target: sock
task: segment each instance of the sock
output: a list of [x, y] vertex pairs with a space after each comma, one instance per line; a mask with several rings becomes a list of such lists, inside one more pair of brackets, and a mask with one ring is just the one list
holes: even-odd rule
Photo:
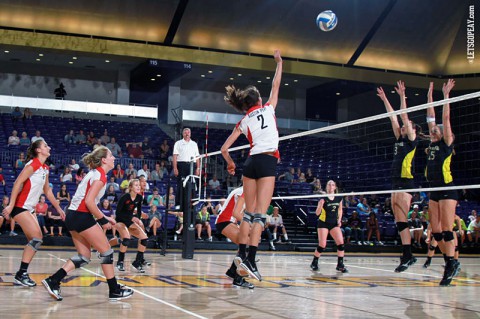
[[313, 262], [318, 263], [319, 257], [314, 256], [313, 258]]
[[119, 250], [119, 254], [117, 264], [118, 262], [122, 262], [124, 261], [125, 253], [126, 252], [120, 252]]
[[448, 260], [448, 258], [446, 254], [443, 254], [444, 260], [446, 263]]
[[138, 250], [136, 257], [136, 259], [134, 260], [139, 261], [143, 261], [144, 255], [144, 253], [139, 251]]
[[116, 277], [112, 277], [114, 278], [107, 279], [108, 287], [109, 285], [109, 290], [110, 292], [115, 291], [117, 290], [118, 286], [117, 282]]
[[250, 246], [249, 248], [249, 252], [247, 258], [250, 262], [254, 264], [255, 263], [255, 259], [257, 250], [257, 247], [255, 246]]
[[26, 263], [22, 261], [18, 272], [16, 273], [20, 275], [27, 272], [29, 265], [29, 263]]
[[430, 263], [432, 259], [432, 257], [427, 256], [427, 262]]
[[50, 277], [54, 282], [58, 283], [62, 282], [60, 281], [67, 276], [67, 272], [62, 268], [60, 268], [57, 272]]
[[412, 245], [402, 245], [403, 255], [403, 257], [411, 258], [412, 257], [411, 246]]
[[273, 233], [273, 239], [276, 240], [277, 238], [277, 233]]
[[338, 257], [337, 265], [338, 264], [339, 265], [343, 265], [344, 257]]
[[233, 261], [230, 267], [229, 271], [236, 272], [236, 268], [237, 268], [234, 262]]
[[288, 240], [288, 235], [286, 234], [284, 234], [284, 237], [287, 242]]
[[244, 244], [239, 244], [239, 250], [238, 254], [241, 259], [244, 260], [246, 256], [246, 246], [248, 245]]

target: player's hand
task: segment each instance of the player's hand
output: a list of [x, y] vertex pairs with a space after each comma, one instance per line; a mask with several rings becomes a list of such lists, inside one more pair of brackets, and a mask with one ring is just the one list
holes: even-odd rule
[[2, 214], [6, 219], [9, 219], [9, 217], [13, 208], [13, 206], [9, 205], [7, 206], [3, 209]]
[[280, 50], [274, 50], [274, 58], [276, 63], [281, 63], [282, 61]]
[[179, 173], [177, 168], [174, 168], [174, 175], [177, 176], [178, 176]]
[[236, 167], [235, 163], [233, 161], [227, 165], [227, 170], [230, 175], [235, 175], [235, 171]]
[[64, 211], [62, 210], [64, 209], [62, 209], [58, 210], [58, 211], [60, 215], [60, 219], [63, 221], [65, 221], [66, 215]]
[[379, 96], [382, 101], [386, 100], [386, 96], [382, 87], [378, 87], [377, 90], [377, 96]]

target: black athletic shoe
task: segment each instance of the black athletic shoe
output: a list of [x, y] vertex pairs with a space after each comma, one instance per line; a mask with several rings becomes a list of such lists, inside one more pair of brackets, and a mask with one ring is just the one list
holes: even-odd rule
[[231, 268], [229, 268], [225, 274], [228, 277], [232, 279], [235, 279], [237, 274], [237, 272]]
[[132, 261], [132, 265], [138, 272], [142, 273], [145, 273], [145, 270], [144, 270], [142, 265], [142, 261], [137, 261], [136, 259], [133, 263]]
[[424, 264], [423, 267], [424, 268], [428, 268], [431, 264], [431, 260], [427, 259]]
[[133, 295], [133, 290], [124, 286], [117, 285], [117, 290], [109, 292], [109, 300], [112, 301], [116, 301], [129, 298]]
[[318, 271], [319, 269], [318, 265], [318, 261], [312, 261], [312, 262], [310, 266], [311, 270], [314, 271]]
[[417, 259], [416, 258], [412, 256], [413, 257], [407, 258], [409, 259], [401, 257], [400, 265], [399, 266], [395, 268], [395, 272], [402, 272], [408, 269], [409, 267], [410, 266], [416, 263]]
[[63, 300], [63, 297], [61, 295], [60, 284], [58, 283], [54, 283], [50, 277], [43, 280], [42, 279], [42, 283], [48, 292], [55, 300], [59, 301]]
[[248, 260], [244, 260], [240, 265], [240, 267], [246, 271], [252, 277], [260, 281], [262, 280], [262, 278], [256, 266], [255, 262], [253, 262], [253, 263]]
[[142, 266], [151, 266], [151, 262], [147, 261], [144, 259], [142, 261]]
[[119, 261], [116, 266], [119, 271], [125, 271], [124, 264], [124, 262], [123, 261]]
[[454, 260], [454, 272], [453, 277], [457, 276], [461, 269], [461, 265], [459, 261], [458, 260]]
[[244, 278], [240, 276], [236, 276], [236, 277], [233, 281], [233, 282], [232, 286], [238, 288], [244, 288], [253, 289], [256, 287], [251, 283], [250, 283], [244, 279]]
[[338, 264], [336, 268], [337, 271], [344, 273], [348, 273], [348, 269], [343, 265], [345, 264]]
[[455, 261], [456, 260], [450, 260], [445, 267], [443, 277], [439, 284], [441, 286], [449, 286], [455, 274], [456, 268], [457, 267]]
[[17, 274], [15, 275], [14, 280], [15, 283], [21, 285], [25, 287], [32, 287], [36, 286], [36, 284], [29, 276], [27, 272], [25, 272], [20, 275], [20, 276]]

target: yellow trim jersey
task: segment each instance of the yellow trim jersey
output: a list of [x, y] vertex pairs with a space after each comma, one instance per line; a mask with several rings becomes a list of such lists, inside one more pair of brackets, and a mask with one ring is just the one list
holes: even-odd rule
[[323, 198], [324, 201], [321, 213], [320, 214], [318, 219], [323, 222], [336, 224], [338, 221], [338, 213], [342, 198], [341, 196], [336, 196], [332, 199], [331, 199], [327, 197]]
[[453, 177], [450, 169], [453, 152], [453, 145], [448, 146], [443, 139], [439, 141], [431, 143], [428, 148], [428, 155], [427, 166], [425, 172], [425, 176], [430, 183], [430, 185], [434, 187], [438, 187], [447, 185], [451, 185], [453, 181]]
[[392, 178], [402, 178], [413, 179], [414, 167], [414, 158], [418, 141], [417, 139], [410, 141], [408, 137], [404, 137], [400, 136], [397, 140], [394, 146], [394, 156], [392, 164]]

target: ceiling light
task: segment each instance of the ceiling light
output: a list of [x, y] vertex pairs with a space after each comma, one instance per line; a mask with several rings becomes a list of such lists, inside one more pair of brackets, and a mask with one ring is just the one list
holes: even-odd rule
[[77, 57], [73, 56], [75, 57], [72, 57], [73, 60], [77, 60]]
[[156, 79], [155, 78], [151, 78], [151, 81], [155, 81]]
[[160, 77], [161, 77], [161, 74], [158, 74], [155, 76]]
[[259, 80], [256, 82], [260, 83], [263, 81]]
[[7, 50], [4, 50], [4, 53], [9, 53], [11, 51]]
[[235, 79], [232, 77], [230, 77], [230, 80], [233, 81]]
[[393, 91], [392, 89], [391, 93], [395, 93], [394, 89]]
[[71, 64], [75, 63], [72, 61], [67, 62], [70, 64]]
[[290, 84], [286, 83], [283, 85], [287, 86]]
[[419, 94], [420, 93], [415, 93], [415, 96], [418, 96]]
[[203, 78], [205, 78], [205, 75], [203, 74], [200, 76]]
[[208, 73], [210, 73], [210, 74], [214, 72], [211, 70], [209, 70]]
[[270, 80], [270, 76], [267, 76], [266, 79], [269, 80]]
[[41, 57], [45, 56], [41, 53], [38, 55]]
[[238, 74], [236, 75], [240, 77], [243, 75], [240, 73]]
[[339, 96], [340, 94], [340, 92], [336, 92], [336, 95]]
[[105, 60], [106, 63], [110, 63], [110, 60]]
[[36, 61], [41, 61], [41, 59], [39, 58], [37, 58]]

